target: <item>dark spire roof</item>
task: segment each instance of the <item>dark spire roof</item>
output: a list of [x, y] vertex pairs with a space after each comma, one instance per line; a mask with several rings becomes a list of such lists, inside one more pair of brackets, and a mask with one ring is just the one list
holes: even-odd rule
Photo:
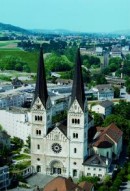
[[46, 109], [46, 104], [48, 97], [47, 87], [46, 80], [45, 69], [44, 65], [43, 52], [42, 48], [40, 48], [40, 52], [38, 66], [37, 73], [37, 77], [35, 91], [33, 104], [37, 98], [38, 96]]
[[78, 48], [76, 61], [75, 68], [73, 82], [72, 93], [71, 104], [73, 103], [76, 98], [77, 100], [80, 105], [83, 111], [84, 109], [85, 96], [84, 87], [82, 72], [81, 63], [80, 52], [80, 48], [79, 50]]

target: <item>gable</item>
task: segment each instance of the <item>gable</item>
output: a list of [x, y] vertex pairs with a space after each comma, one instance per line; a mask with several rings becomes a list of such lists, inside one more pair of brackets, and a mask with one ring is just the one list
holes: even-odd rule
[[33, 111], [37, 110], [41, 110], [44, 111], [45, 109], [45, 108], [42, 103], [40, 98], [38, 96], [32, 106], [31, 111], [35, 110]]
[[69, 112], [72, 113], [70, 112], [75, 113], [79, 113], [79, 114], [83, 113], [83, 111], [80, 105], [76, 99], [75, 99], [71, 106], [72, 107], [70, 107], [68, 112]]
[[46, 138], [50, 140], [63, 141], [67, 141], [68, 138], [67, 137], [58, 127], [55, 127], [54, 129], [47, 134]]

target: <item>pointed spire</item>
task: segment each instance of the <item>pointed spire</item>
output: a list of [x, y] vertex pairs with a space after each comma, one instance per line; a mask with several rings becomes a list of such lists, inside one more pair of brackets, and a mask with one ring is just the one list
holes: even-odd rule
[[48, 98], [48, 94], [46, 80], [45, 69], [44, 64], [43, 53], [42, 46], [40, 49], [39, 62], [38, 62], [37, 77], [35, 91], [33, 104], [37, 98], [38, 96], [46, 109], [46, 103]]
[[78, 48], [77, 52], [77, 56], [76, 61], [74, 75], [73, 82], [72, 93], [71, 104], [73, 103], [75, 99], [77, 100], [80, 105], [83, 111], [84, 109], [85, 96], [84, 87], [83, 78], [82, 74], [81, 61], [80, 53], [80, 49]]

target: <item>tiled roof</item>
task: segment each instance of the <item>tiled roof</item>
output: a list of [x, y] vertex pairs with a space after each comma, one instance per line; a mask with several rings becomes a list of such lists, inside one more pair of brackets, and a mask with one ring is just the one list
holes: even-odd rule
[[80, 183], [79, 185], [74, 183], [72, 179], [70, 178], [60, 177], [60, 176], [55, 178], [47, 184], [44, 188], [43, 191], [91, 191], [93, 186], [93, 184], [86, 182], [85, 181]]
[[113, 92], [113, 88], [111, 84], [100, 84], [102, 85], [97, 85], [96, 87], [100, 93], [101, 92], [107, 90], [112, 90]]
[[93, 187], [93, 184], [85, 181], [84, 181], [80, 183], [79, 182], [79, 186], [85, 190], [83, 191], [91, 191]]
[[75, 184], [74, 184], [70, 178], [66, 179], [68, 178], [61, 177], [57, 177], [55, 178], [44, 187], [43, 191], [75, 191], [77, 187], [78, 188], [80, 189], [78, 191], [82, 191], [82, 189], [81, 189]]
[[100, 102], [99, 106], [100, 105], [105, 108], [109, 107], [113, 105], [113, 102], [109, 101], [110, 100], [107, 100]]
[[64, 120], [64, 121], [57, 123], [50, 128], [49, 128], [47, 133], [48, 135], [51, 131], [57, 127], [67, 138], [67, 120]]
[[93, 144], [93, 146], [95, 146], [101, 148], [107, 148], [111, 147], [114, 143], [114, 142], [118, 143], [118, 142], [122, 136], [123, 132], [113, 123], [112, 124], [105, 128], [99, 127], [97, 128], [97, 132], [99, 132], [98, 135], [95, 140]]
[[97, 167], [95, 166], [102, 167], [106, 167], [106, 161], [108, 161], [108, 165], [110, 165], [111, 161], [111, 160], [103, 156], [98, 156], [100, 155], [97, 154], [93, 155], [88, 158], [84, 161], [83, 165], [89, 166], [93, 166]]

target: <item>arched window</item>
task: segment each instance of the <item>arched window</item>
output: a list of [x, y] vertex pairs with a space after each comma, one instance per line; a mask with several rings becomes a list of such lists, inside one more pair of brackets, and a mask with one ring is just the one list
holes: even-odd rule
[[38, 143], [37, 147], [38, 151], [40, 149], [40, 145]]
[[76, 120], [78, 121], [78, 124], [80, 124], [80, 119]]
[[75, 138], [75, 133], [73, 133], [73, 138]]
[[40, 116], [40, 121], [42, 121], [42, 116]]
[[37, 131], [36, 129], [36, 135], [40, 134], [39, 133], [38, 129]]
[[73, 171], [73, 177], [76, 177], [77, 175], [77, 170], [75, 168]]
[[74, 123], [74, 119], [72, 119], [72, 123]]
[[74, 153], [77, 153], [77, 149], [75, 147], [74, 149]]
[[75, 124], [77, 124], [77, 119], [75, 119]]
[[39, 164], [37, 167], [37, 172], [41, 172], [41, 166]]
[[41, 130], [40, 131], [39, 129], [38, 134], [41, 135]]
[[37, 116], [35, 116], [35, 121], [37, 121]]
[[76, 138], [78, 138], [78, 133], [76, 133]]

